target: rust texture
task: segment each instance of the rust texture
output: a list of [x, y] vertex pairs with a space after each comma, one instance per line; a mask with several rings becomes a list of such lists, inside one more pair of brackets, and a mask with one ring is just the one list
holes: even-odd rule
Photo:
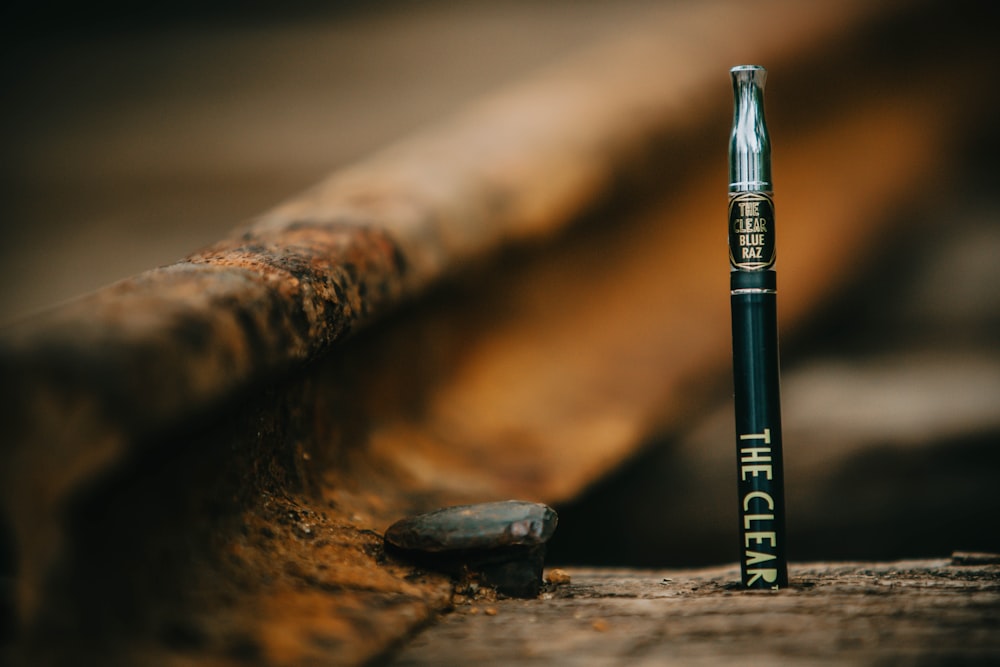
[[[4, 331], [0, 362], [4, 421], [11, 426], [0, 450], [0, 484], [11, 549], [9, 655], [31, 662], [60, 662], [79, 652], [101, 663], [359, 664], [382, 654], [451, 603], [447, 578], [414, 571], [383, 553], [380, 532], [402, 515], [447, 504], [517, 497], [551, 503], [569, 499], [634, 453], [651, 433], [680, 424], [699, 398], [725, 377], [729, 340], [723, 231], [725, 160], [716, 156], [716, 129], [729, 126], [725, 70], [738, 56], [786, 66], [806, 99], [773, 96], [772, 124], [796, 128], [776, 143], [775, 180], [782, 185], [779, 219], [812, 222], [781, 227], [779, 258], [783, 277], [782, 326], [788, 331], [839, 285], [835, 267], [857, 260], [885, 234], [900, 203], [941, 164], [971, 88], [958, 84], [947, 105], [932, 104], [919, 87], [903, 81], [871, 98], [883, 75], [849, 37], [875, 19], [861, 4], [773, 2], [784, 19], [744, 35], [739, 17], [762, 10], [727, 3], [728, 21], [717, 21], [719, 7], [672, 9], [658, 25], [552, 68], [428, 131], [361, 162], [179, 263], [142, 274]], [[811, 67], [840, 65], [845, 85], [867, 66], [869, 75], [833, 108], [808, 86]], [[852, 243], [831, 243], [815, 230], [834, 228]], [[849, 188], [853, 196], [819, 208], [815, 203]]]

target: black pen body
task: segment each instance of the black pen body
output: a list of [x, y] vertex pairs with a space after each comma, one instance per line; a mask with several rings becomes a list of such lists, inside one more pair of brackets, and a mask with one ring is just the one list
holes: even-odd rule
[[764, 118], [763, 93], [766, 71], [762, 67], [750, 65], [731, 69], [734, 95], [734, 120], [730, 144], [729, 239], [734, 386], [741, 576], [742, 586], [753, 589], [774, 589], [788, 586], [785, 534], [785, 513], [777, 323], [777, 282], [774, 268], [776, 256], [774, 204], [771, 179], [770, 140]]
[[749, 291], [736, 287], [731, 295], [735, 413], [739, 518], [741, 581], [746, 588], [782, 588], [788, 586], [787, 563], [785, 553], [785, 505], [784, 501], [778, 347], [775, 290]]

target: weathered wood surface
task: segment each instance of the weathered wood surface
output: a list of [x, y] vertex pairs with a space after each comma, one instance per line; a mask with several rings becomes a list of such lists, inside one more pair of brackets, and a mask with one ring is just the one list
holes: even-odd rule
[[[450, 583], [385, 558], [379, 533], [401, 515], [442, 504], [517, 496], [551, 502], [570, 498], [633, 453], [652, 433], [681, 424], [726, 376], [728, 345], [724, 256], [718, 260], [725, 162], [716, 154], [728, 127], [729, 92], [724, 73], [732, 59], [762, 59], [774, 69], [787, 68], [790, 94], [770, 93], [772, 123], [787, 127], [775, 171], [783, 192], [779, 218], [811, 221], [810, 226], [785, 225], [780, 232], [783, 308], [786, 331], [838, 286], [837, 266], [859, 264], [921, 181], [939, 176], [953, 134], [980, 94], [959, 75], [944, 105], [926, 96], [922, 81], [897, 80], [861, 31], [870, 16], [859, 5], [777, 2], [783, 21], [745, 35], [735, 2], [723, 23], [709, 10], [686, 8], [640, 35], [547, 72], [419, 137], [361, 163], [182, 263], [137, 277], [5, 333], [1, 403], [10, 434], [3, 444], [2, 491], [13, 562], [3, 582], [14, 612], [9, 653], [29, 663], [67, 661], [76, 654], [107, 663], [360, 663], [373, 658], [448, 604]], [[967, 51], [929, 52], [923, 43], [898, 57], [921, 58], [929, 73], [978, 62]], [[835, 103], [809, 82], [816, 67], [842, 72]], [[665, 74], [650, 62], [695, 62]], [[830, 191], [852, 193], [828, 207]], [[815, 231], [837, 229], [837, 244]]]
[[943, 559], [884, 563], [839, 563], [793, 564], [790, 569], [791, 588], [778, 592], [743, 592], [738, 590], [739, 568], [649, 571], [569, 569], [570, 583], [552, 587], [534, 601], [457, 599], [451, 613], [420, 634], [387, 663], [392, 666], [535, 665], [824, 665], [984, 665], [1000, 663], [1000, 557], [965, 565]]

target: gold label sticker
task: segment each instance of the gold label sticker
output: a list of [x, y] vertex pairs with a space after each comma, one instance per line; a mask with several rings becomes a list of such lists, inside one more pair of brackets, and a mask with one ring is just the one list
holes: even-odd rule
[[729, 205], [729, 246], [731, 266], [735, 269], [746, 271], [758, 271], [770, 268], [775, 264], [774, 210], [772, 194], [768, 192], [743, 192], [730, 194]]

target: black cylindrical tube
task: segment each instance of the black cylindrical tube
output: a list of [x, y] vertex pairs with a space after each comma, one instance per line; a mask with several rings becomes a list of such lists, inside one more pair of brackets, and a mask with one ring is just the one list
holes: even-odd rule
[[763, 89], [766, 71], [759, 66], [742, 66], [731, 69], [735, 104], [730, 150], [729, 227], [735, 414], [738, 486], [741, 581], [745, 588], [783, 588], [788, 584], [786, 555], [777, 323], [773, 192], [770, 173], [770, 142], [763, 114]]

